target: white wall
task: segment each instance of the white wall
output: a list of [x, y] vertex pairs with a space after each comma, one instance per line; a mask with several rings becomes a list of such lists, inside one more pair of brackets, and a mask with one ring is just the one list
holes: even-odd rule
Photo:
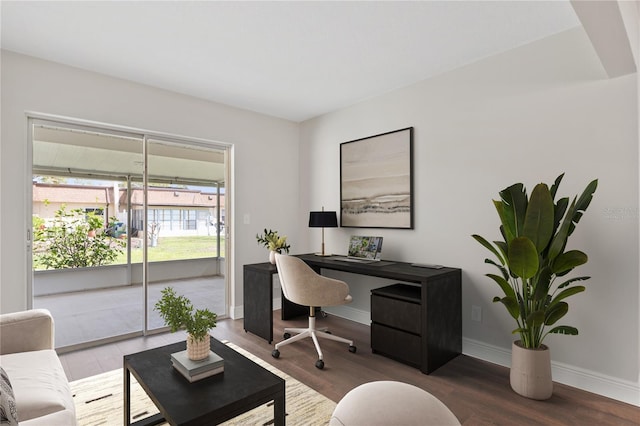
[[[234, 156], [232, 199], [233, 215], [226, 222], [234, 228], [232, 273], [230, 278], [235, 286], [232, 296], [232, 315], [240, 315], [242, 306], [242, 264], [267, 261], [267, 252], [256, 244], [255, 234], [267, 226], [287, 234], [294, 248], [297, 240], [298, 202], [298, 124], [145, 86], [9, 52], [2, 50], [1, 99], [1, 145], [0, 149], [1, 193], [0, 228], [2, 232], [0, 243], [0, 313], [24, 309], [28, 306], [26, 280], [28, 270], [25, 234], [32, 221], [27, 216], [26, 188], [29, 181], [28, 172], [26, 111], [64, 116], [233, 144]], [[244, 215], [249, 215], [250, 223], [244, 224]]]
[[[640, 405], [638, 381], [639, 356], [638, 195], [638, 119], [636, 74], [608, 80], [583, 30], [578, 28], [420, 83], [305, 122], [301, 129], [301, 210], [306, 211], [321, 206], [339, 211], [339, 143], [410, 126], [414, 127], [415, 230], [337, 229], [326, 231], [327, 251], [344, 253], [349, 234], [378, 234], [384, 236], [383, 258], [445, 264], [463, 269], [463, 352], [507, 365], [515, 324], [502, 305], [490, 302], [501, 290], [483, 274], [496, 272], [482, 262], [490, 254], [469, 236], [474, 233], [497, 240], [499, 221], [491, 200], [512, 183], [522, 182], [531, 190], [537, 182], [551, 183], [562, 172], [567, 173], [558, 194], [568, 196], [578, 195], [593, 178], [600, 179], [594, 200], [568, 243], [587, 252], [591, 261], [576, 272], [593, 277], [585, 282], [588, 290], [567, 300], [571, 308], [563, 323], [578, 327], [580, 336], [551, 336], [545, 341], [551, 348], [555, 380]], [[367, 307], [370, 287], [380, 284], [354, 275], [348, 277], [354, 298]], [[482, 322], [471, 322], [471, 305], [482, 307]], [[308, 250], [318, 247], [320, 235], [309, 233]]]

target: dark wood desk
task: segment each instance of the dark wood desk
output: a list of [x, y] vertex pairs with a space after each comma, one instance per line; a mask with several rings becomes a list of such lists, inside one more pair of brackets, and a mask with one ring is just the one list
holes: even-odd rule
[[[462, 345], [461, 283], [461, 270], [457, 268], [430, 269], [412, 266], [406, 262], [383, 261], [379, 263], [357, 263], [340, 261], [333, 257], [322, 257], [311, 254], [297, 255], [320, 274], [322, 269], [333, 270], [418, 284], [421, 288], [420, 321], [420, 358], [419, 369], [427, 375], [461, 353]], [[244, 329], [260, 336], [271, 342], [273, 338], [273, 323], [272, 310], [273, 290], [272, 277], [277, 271], [276, 267], [268, 263], [244, 265]], [[291, 303], [283, 297], [283, 320], [295, 315], [306, 313], [306, 308]]]

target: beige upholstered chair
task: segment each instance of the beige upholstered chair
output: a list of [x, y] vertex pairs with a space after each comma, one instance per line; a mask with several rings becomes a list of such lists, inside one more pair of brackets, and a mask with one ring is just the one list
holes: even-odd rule
[[[328, 339], [349, 344], [349, 351], [355, 353], [356, 349], [351, 340], [335, 336], [327, 332], [326, 328], [317, 329], [315, 322], [316, 307], [333, 306], [350, 303], [352, 298], [349, 294], [349, 287], [345, 282], [322, 276], [318, 274], [299, 258], [291, 256], [276, 254], [276, 263], [283, 294], [290, 301], [301, 305], [310, 307], [308, 328], [285, 328], [285, 340], [276, 344], [271, 356], [276, 358], [280, 356], [280, 348], [286, 345], [308, 337], [313, 339], [319, 358], [315, 365], [321, 370], [324, 366], [323, 355], [317, 338]], [[297, 333], [294, 337], [291, 333]]]

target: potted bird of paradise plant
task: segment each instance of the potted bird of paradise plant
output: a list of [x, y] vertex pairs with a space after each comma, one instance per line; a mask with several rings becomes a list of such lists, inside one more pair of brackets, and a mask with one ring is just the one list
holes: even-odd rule
[[522, 182], [512, 185], [500, 192], [500, 200], [493, 201], [501, 222], [500, 230], [503, 240], [490, 242], [479, 235], [473, 235], [474, 239], [490, 251], [498, 261], [486, 258], [485, 262], [497, 267], [499, 274], [485, 274], [500, 287], [504, 295], [494, 297], [493, 301], [502, 303], [518, 326], [512, 331], [521, 338], [512, 344], [512, 363], [510, 375], [511, 387], [515, 392], [533, 399], [548, 399], [552, 394], [553, 385], [551, 376], [550, 353], [543, 341], [549, 334], [578, 335], [577, 327], [555, 324], [567, 314], [569, 307], [566, 298], [584, 291], [586, 287], [575, 284], [590, 278], [586, 276], [565, 278], [573, 269], [588, 262], [587, 254], [579, 250], [567, 250], [567, 241], [592, 200], [597, 184], [597, 179], [590, 182], [580, 196], [570, 202], [568, 197], [556, 199], [556, 194], [564, 174], [560, 174], [550, 189], [545, 183], [536, 184], [529, 198]]

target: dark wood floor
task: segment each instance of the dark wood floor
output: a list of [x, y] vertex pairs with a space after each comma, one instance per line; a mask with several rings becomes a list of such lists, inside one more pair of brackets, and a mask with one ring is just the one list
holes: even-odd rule
[[[315, 368], [316, 352], [310, 339], [282, 347], [280, 359], [275, 359], [270, 355], [273, 347], [264, 340], [244, 331], [242, 320], [221, 320], [212, 332], [213, 337], [228, 340], [242, 347], [333, 400], [338, 401], [351, 389], [363, 383], [379, 380], [394, 380], [413, 384], [429, 392], [446, 404], [464, 425], [640, 425], [640, 408], [614, 400], [556, 383], [552, 398], [546, 401], [535, 401], [518, 396], [509, 387], [509, 369], [462, 355], [428, 376], [415, 369], [371, 352], [368, 326], [330, 316], [326, 318], [318, 318], [318, 326], [329, 326], [333, 334], [354, 339], [358, 350], [355, 354], [349, 352], [346, 345], [330, 341], [320, 341], [324, 353], [325, 367], [322, 371]], [[122, 367], [122, 355], [184, 339], [184, 334], [176, 333], [145, 337], [65, 354], [61, 358], [69, 379], [73, 380]], [[285, 327], [306, 326], [306, 320], [281, 321], [277, 310], [274, 314], [274, 335], [279, 342]]]

